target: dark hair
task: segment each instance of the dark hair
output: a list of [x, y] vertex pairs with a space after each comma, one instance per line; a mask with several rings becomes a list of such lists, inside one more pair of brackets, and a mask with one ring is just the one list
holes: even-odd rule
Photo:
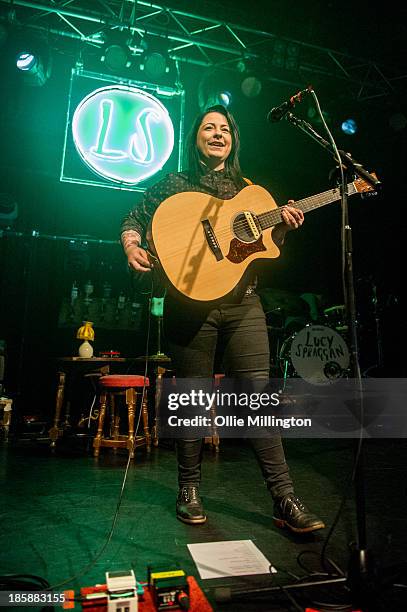
[[222, 105], [216, 105], [208, 108], [197, 116], [187, 137], [187, 149], [186, 153], [188, 166], [187, 171], [190, 179], [193, 183], [199, 180], [199, 179], [205, 171], [196, 142], [198, 131], [204, 117], [211, 112], [217, 112], [223, 115], [226, 119], [230, 127], [232, 142], [230, 154], [225, 161], [225, 167], [227, 175], [235, 181], [243, 180], [239, 161], [240, 139], [239, 130], [236, 122], [232, 114]]

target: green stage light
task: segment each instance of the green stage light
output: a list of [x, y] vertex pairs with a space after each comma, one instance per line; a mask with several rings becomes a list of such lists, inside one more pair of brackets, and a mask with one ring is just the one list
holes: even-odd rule
[[38, 65], [38, 59], [33, 53], [24, 51], [17, 54], [16, 64], [18, 69], [23, 71], [27, 71], [34, 70]]
[[129, 48], [125, 45], [121, 44], [110, 44], [104, 49], [104, 53], [101, 57], [101, 62], [104, 62], [109, 69], [113, 71], [119, 71], [125, 68], [129, 68], [131, 64]]
[[221, 104], [226, 107], [227, 107], [231, 104], [232, 100], [232, 96], [230, 92], [226, 91], [220, 91], [218, 95], [218, 99], [220, 103]]
[[249, 75], [244, 78], [241, 84], [241, 88], [242, 92], [246, 97], [251, 98], [257, 97], [261, 93], [262, 87], [262, 83], [257, 77], [253, 75]]
[[144, 70], [148, 77], [154, 79], [158, 79], [162, 77], [169, 72], [168, 57], [161, 52], [154, 50], [150, 52], [146, 52], [140, 64], [140, 70]]
[[224, 91], [218, 90], [220, 91], [214, 91], [208, 94], [205, 98], [201, 97], [200, 100], [200, 107], [202, 111], [210, 107], [220, 105], [225, 107], [229, 107], [232, 102], [232, 94], [228, 91]]
[[16, 66], [19, 71], [21, 71], [25, 84], [32, 86], [43, 86], [49, 77], [51, 72], [51, 60], [48, 52], [46, 64], [44, 61], [43, 57], [35, 51], [33, 50], [24, 49], [17, 54], [16, 61]]
[[173, 72], [174, 62], [169, 58], [168, 44], [168, 40], [157, 37], [146, 36], [140, 41], [140, 47], [144, 50], [139, 57], [139, 69], [144, 72], [147, 77], [154, 82], [158, 81], [160, 82], [164, 79], [169, 79], [169, 73]]

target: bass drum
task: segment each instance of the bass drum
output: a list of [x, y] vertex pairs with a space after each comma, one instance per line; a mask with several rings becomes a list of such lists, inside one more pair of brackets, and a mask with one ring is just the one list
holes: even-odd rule
[[350, 356], [348, 347], [342, 336], [336, 331], [330, 327], [318, 325], [306, 325], [303, 329], [287, 338], [283, 343], [279, 355], [279, 361], [284, 379], [294, 377], [300, 377], [309, 383], [315, 385], [324, 385], [331, 384], [346, 374], [349, 366]]

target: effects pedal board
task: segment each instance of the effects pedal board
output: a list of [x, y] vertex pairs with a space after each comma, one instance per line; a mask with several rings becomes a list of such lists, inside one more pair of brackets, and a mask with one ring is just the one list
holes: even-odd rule
[[190, 606], [189, 586], [185, 572], [181, 568], [172, 569], [148, 566], [148, 582], [150, 590], [156, 609], [159, 611], [171, 609], [172, 610], [189, 610]]

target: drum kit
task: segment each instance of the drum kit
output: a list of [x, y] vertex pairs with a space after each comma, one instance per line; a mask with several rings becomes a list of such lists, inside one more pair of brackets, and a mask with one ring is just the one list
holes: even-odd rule
[[281, 377], [286, 381], [291, 378], [300, 378], [313, 385], [328, 385], [348, 375], [350, 362], [350, 353], [347, 341], [348, 327], [346, 323], [346, 313], [343, 305], [334, 305], [323, 309], [321, 296], [310, 293], [299, 295], [286, 290], [264, 289], [259, 291], [265, 314], [272, 352], [271, 363], [271, 375], [277, 378]]

